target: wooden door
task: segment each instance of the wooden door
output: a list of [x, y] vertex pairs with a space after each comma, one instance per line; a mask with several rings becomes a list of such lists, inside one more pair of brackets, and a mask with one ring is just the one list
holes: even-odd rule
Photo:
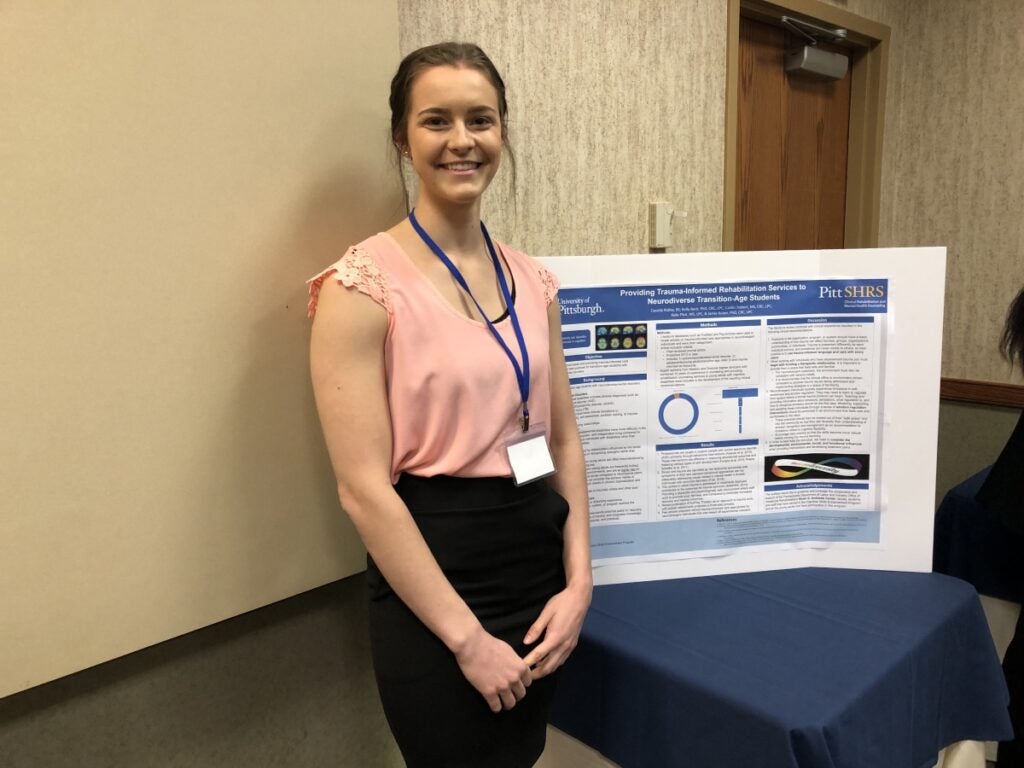
[[779, 27], [743, 17], [740, 26], [735, 249], [746, 250], [842, 248], [844, 244], [851, 72], [841, 80], [815, 80], [801, 74], [788, 75], [783, 68], [786, 48], [802, 45], [804, 41]]

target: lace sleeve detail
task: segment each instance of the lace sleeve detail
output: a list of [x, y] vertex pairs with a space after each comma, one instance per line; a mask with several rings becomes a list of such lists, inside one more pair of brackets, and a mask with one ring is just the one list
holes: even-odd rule
[[544, 296], [546, 304], [550, 305], [555, 298], [560, 286], [560, 282], [555, 274], [544, 266], [535, 262], [540, 281], [544, 290]]
[[391, 313], [390, 296], [386, 279], [373, 259], [366, 250], [353, 245], [340, 260], [307, 282], [309, 292], [308, 317], [313, 318], [316, 312], [320, 291], [325, 280], [333, 275], [341, 284], [349, 288], [353, 288], [367, 295]]

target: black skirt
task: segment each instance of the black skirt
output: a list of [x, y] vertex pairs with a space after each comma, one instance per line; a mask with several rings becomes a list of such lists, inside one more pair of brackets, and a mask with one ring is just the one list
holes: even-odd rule
[[[521, 641], [549, 598], [565, 587], [562, 531], [568, 512], [568, 503], [543, 480], [517, 488], [510, 478], [420, 477], [403, 474], [395, 485], [443, 572], [489, 633], [508, 643], [522, 657], [530, 650]], [[536, 680], [513, 709], [495, 713], [464, 677], [451, 652], [396, 596], [372, 561], [368, 557], [369, 619], [373, 662], [384, 713], [409, 768], [525, 768], [534, 765], [544, 748], [547, 721], [556, 675]]]

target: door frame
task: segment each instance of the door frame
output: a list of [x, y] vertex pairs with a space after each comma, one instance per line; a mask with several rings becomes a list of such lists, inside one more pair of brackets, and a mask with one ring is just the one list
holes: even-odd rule
[[851, 59], [851, 91], [844, 247], [878, 247], [885, 100], [891, 31], [889, 27], [816, 0], [728, 0], [724, 206], [722, 248], [727, 251], [735, 248], [739, 72], [739, 37], [741, 16], [774, 23], [784, 14], [848, 31], [847, 42], [856, 49]]

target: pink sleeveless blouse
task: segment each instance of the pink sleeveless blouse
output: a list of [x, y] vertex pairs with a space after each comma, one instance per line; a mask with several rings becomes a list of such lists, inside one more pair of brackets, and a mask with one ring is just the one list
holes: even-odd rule
[[[391, 471], [393, 483], [402, 472], [427, 477], [442, 474], [465, 477], [510, 476], [512, 472], [505, 451], [506, 439], [520, 433], [521, 398], [512, 364], [485, 324], [467, 317], [452, 306], [414, 265], [392, 236], [382, 232], [349, 249], [340, 260], [310, 280], [308, 315], [314, 317], [320, 288], [328, 277], [369, 296], [388, 312], [388, 326], [384, 349], [387, 393], [391, 416], [393, 447]], [[550, 365], [547, 308], [558, 291], [557, 277], [526, 254], [494, 241], [514, 276], [516, 295], [514, 304], [529, 353], [531, 374], [529, 407], [532, 425], [550, 423]], [[495, 326], [518, 360], [519, 348], [508, 316]]]

